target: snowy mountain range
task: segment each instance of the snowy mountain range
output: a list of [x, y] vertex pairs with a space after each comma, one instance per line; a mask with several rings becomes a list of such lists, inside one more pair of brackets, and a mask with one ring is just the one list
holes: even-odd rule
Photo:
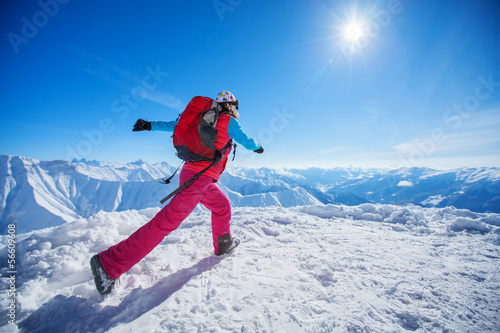
[[[379, 169], [344, 168], [321, 169], [317, 168], [283, 170], [263, 168], [256, 169], [240, 168], [229, 168], [221, 177], [219, 185], [230, 199], [233, 207], [254, 207], [275, 206], [286, 207], [331, 204], [357, 205], [365, 203], [375, 203], [405, 205], [410, 204], [426, 207], [441, 207], [452, 206], [478, 212], [500, 212], [500, 168], [467, 168], [451, 170], [436, 170], [425, 168], [399, 169], [395, 170]], [[151, 180], [169, 177], [176, 169], [166, 163], [149, 164], [141, 161], [126, 164], [91, 161], [41, 161], [25, 157], [0, 155], [0, 224], [3, 230], [9, 222], [17, 222], [19, 233], [59, 225], [65, 222], [92, 216], [101, 210], [107, 212], [143, 209], [160, 206], [159, 201], [178, 186], [178, 177], [174, 177], [171, 184], [165, 186]]]

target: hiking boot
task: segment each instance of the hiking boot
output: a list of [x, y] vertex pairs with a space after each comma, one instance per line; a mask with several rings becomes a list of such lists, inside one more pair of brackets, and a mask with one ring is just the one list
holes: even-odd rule
[[111, 292], [114, 287], [116, 280], [109, 277], [109, 276], [104, 269], [100, 261], [98, 253], [91, 258], [90, 264], [94, 277], [94, 281], [97, 289], [101, 295], [103, 295]]
[[218, 249], [218, 253], [214, 253], [218, 256], [228, 253], [232, 252], [239, 244], [240, 242], [238, 239], [234, 238], [229, 234], [225, 234], [221, 236], [220, 236], [217, 241]]

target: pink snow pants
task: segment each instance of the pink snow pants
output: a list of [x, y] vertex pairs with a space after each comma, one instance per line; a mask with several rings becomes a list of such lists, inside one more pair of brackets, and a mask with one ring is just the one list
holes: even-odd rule
[[[169, 203], [149, 222], [136, 231], [128, 238], [100, 253], [99, 256], [104, 269], [111, 278], [115, 279], [127, 271], [149, 253], [170, 233], [178, 228], [181, 223], [194, 209], [199, 202], [211, 211], [213, 243], [216, 253], [218, 252], [217, 239], [222, 235], [230, 233], [231, 208], [229, 200], [209, 176], [201, 175], [195, 182], [173, 197]], [[194, 176], [197, 172], [183, 168], [180, 174], [180, 185]]]

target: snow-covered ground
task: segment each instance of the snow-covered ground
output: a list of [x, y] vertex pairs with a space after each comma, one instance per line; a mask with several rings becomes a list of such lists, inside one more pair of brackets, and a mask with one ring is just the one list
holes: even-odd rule
[[[17, 304], [16, 319], [22, 332], [406, 332], [500, 332], [500, 215], [475, 213], [465, 210], [372, 204], [357, 206], [328, 205], [287, 208], [237, 208], [233, 210], [232, 232], [243, 241], [234, 253], [222, 258], [212, 254], [209, 212], [194, 213], [156, 249], [120, 279], [120, 283], [110, 295], [102, 298], [95, 289], [89, 264], [92, 255], [122, 240], [151, 218], [160, 208], [99, 213], [54, 227], [17, 235]], [[9, 298], [2, 292], [1, 301], [0, 332], [10, 332], [16, 329], [5, 314]], [[6, 262], [6, 236], [1, 239], [2, 268]], [[6, 267], [1, 271], [3, 291], [8, 285]]]

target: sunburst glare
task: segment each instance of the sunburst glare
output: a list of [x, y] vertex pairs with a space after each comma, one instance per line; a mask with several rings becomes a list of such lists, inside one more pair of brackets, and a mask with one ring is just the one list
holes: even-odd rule
[[363, 27], [360, 23], [356, 22], [352, 22], [348, 24], [343, 28], [344, 39], [349, 42], [352, 43], [359, 43], [361, 39], [365, 37], [366, 35], [364, 31]]

